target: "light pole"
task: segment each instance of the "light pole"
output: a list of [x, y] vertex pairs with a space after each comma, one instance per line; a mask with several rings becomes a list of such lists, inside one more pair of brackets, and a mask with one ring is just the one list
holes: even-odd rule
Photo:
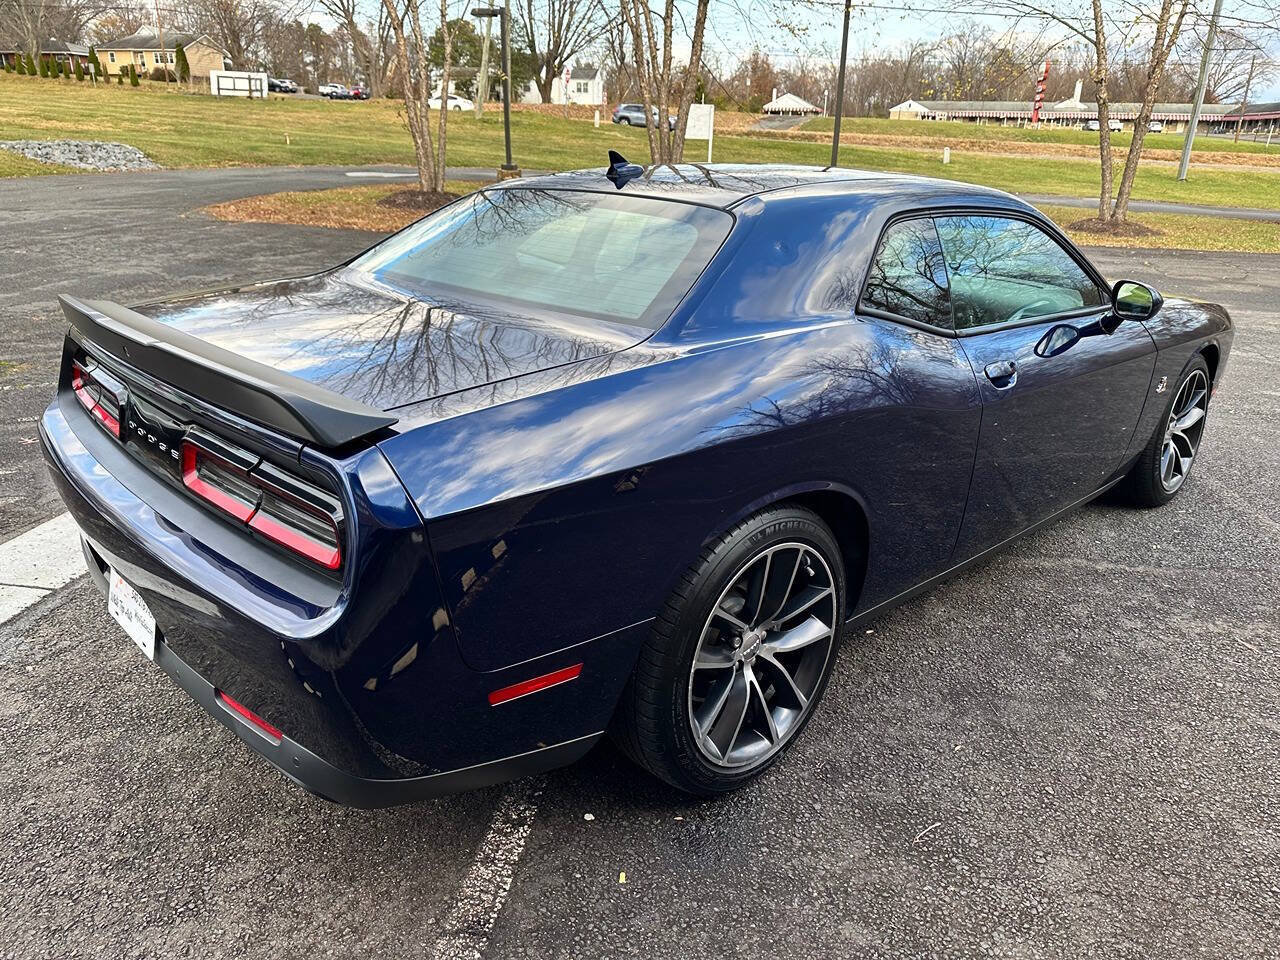
[[1223, 0], [1216, 0], [1209, 25], [1200, 67], [1196, 94], [1190, 119], [1190, 123], [1185, 137], [1177, 174], [1177, 181], [1186, 181], [1192, 149], [1203, 104], [1206, 89], [1212, 49], [1216, 37]]
[[499, 180], [519, 177], [522, 173], [512, 160], [510, 121], [511, 76], [508, 9], [506, 5], [500, 7], [477, 7], [470, 12], [473, 17], [500, 17], [500, 34], [503, 80], [503, 108], [505, 151], [505, 161], [497, 171]]

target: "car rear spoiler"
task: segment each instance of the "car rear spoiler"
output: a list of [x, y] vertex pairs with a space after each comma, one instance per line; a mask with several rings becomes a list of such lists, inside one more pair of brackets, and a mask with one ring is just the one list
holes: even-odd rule
[[151, 375], [216, 406], [300, 440], [324, 447], [337, 447], [394, 424], [398, 418], [373, 407], [242, 356], [109, 301], [83, 301], [64, 295], [58, 297], [68, 321], [85, 341]]

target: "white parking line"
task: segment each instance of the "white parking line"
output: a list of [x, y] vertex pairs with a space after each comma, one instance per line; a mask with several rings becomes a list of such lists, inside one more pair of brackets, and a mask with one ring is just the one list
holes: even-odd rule
[[504, 791], [493, 816], [488, 832], [479, 847], [444, 920], [443, 931], [432, 952], [433, 960], [480, 960], [487, 946], [490, 933], [511, 889], [515, 870], [526, 844], [536, 813], [543, 782], [541, 776], [514, 782]]
[[405, 173], [374, 171], [348, 171], [344, 175], [351, 178], [384, 179], [404, 179], [417, 177], [417, 173]]
[[69, 514], [64, 513], [0, 545], [0, 625], [8, 621], [31, 605], [85, 572], [85, 563], [81, 549], [78, 528]]

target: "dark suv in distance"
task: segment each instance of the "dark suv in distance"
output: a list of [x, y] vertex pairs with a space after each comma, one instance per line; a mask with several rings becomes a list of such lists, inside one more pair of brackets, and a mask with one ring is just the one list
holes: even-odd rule
[[[624, 103], [617, 105], [612, 114], [612, 122], [616, 124], [642, 126], [646, 125], [644, 104]], [[676, 117], [668, 116], [668, 125], [670, 130], [675, 130]], [[653, 116], [656, 124], [658, 112], [654, 107]]]

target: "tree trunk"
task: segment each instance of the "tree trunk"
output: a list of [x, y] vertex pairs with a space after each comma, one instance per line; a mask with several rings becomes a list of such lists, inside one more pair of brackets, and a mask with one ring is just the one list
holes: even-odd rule
[[1096, 100], [1098, 109], [1100, 168], [1101, 179], [1098, 214], [1098, 220], [1106, 224], [1111, 218], [1111, 201], [1113, 178], [1112, 155], [1109, 124], [1108, 77], [1109, 68], [1102, 0], [1092, 0], [1096, 60], [1093, 78], [1096, 85]]
[[1177, 18], [1171, 23], [1174, 0], [1164, 0], [1152, 45], [1152, 52], [1143, 100], [1135, 124], [1133, 135], [1112, 214], [1112, 222], [1124, 222], [1134, 181], [1141, 156], [1143, 144], [1158, 91], [1168, 59], [1177, 41], [1190, 0], [1181, 0], [1182, 6]]
[[441, 25], [440, 29], [443, 41], [443, 58], [440, 100], [440, 111], [438, 133], [438, 147], [436, 153], [436, 163], [435, 190], [443, 193], [446, 179], [446, 134], [448, 111], [448, 103], [452, 54], [452, 34], [449, 28], [448, 7], [448, 0], [440, 0]]
[[[395, 5], [395, 0], [383, 0], [396, 41], [396, 66], [404, 96], [406, 118], [414, 148], [420, 190], [425, 193], [433, 188], [436, 164], [430, 127], [428, 66], [425, 62], [426, 48], [421, 42], [418, 0], [409, 0], [403, 19]], [[404, 26], [404, 18], [411, 18], [412, 31], [417, 45], [417, 76], [411, 71], [408, 53], [409, 45]]]
[[692, 39], [689, 68], [685, 84], [681, 92], [681, 100], [678, 113], [672, 154], [674, 162], [682, 162], [687, 122], [693, 95], [697, 87], [700, 70], [705, 29], [710, 0], [698, 0], [695, 16], [694, 32]]
[[651, 36], [651, 28], [648, 24], [649, 9], [645, 0], [622, 0], [621, 7], [631, 33], [636, 67], [636, 79], [644, 104], [651, 163], [660, 163], [660, 146], [655, 136], [656, 131], [652, 122], [652, 116], [654, 107], [647, 66], [651, 61], [647, 59], [644, 50], [644, 38], [647, 31]]

